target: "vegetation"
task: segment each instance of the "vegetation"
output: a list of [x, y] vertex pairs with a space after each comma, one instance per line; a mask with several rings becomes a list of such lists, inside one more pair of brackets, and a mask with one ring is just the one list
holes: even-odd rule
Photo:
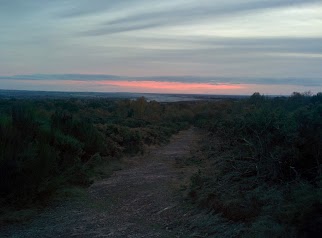
[[233, 222], [239, 225], [232, 236], [231, 232], [227, 237], [237, 236], [250, 237], [317, 237], [321, 232], [321, 204], [322, 116], [322, 93], [312, 96], [308, 94], [293, 93], [291, 97], [277, 98], [268, 98], [256, 93], [247, 100], [235, 102], [223, 102], [209, 105], [206, 111], [196, 114], [196, 124], [209, 132], [208, 140], [204, 142], [204, 166], [191, 179], [189, 194], [189, 199], [200, 207], [205, 208], [222, 218], [221, 223], [216, 226], [207, 228], [215, 233], [218, 228]]
[[198, 173], [192, 175], [187, 194], [187, 199], [196, 205], [197, 209], [207, 221], [201, 219], [198, 225], [208, 233], [224, 237], [315, 237], [321, 232], [322, 138], [322, 94], [294, 93], [289, 97], [269, 98], [256, 93], [247, 99], [233, 100], [168, 103], [149, 102], [143, 98], [134, 100], [80, 99], [21, 100], [0, 100], [0, 205], [5, 208], [24, 209], [21, 216], [26, 216], [33, 213], [32, 206], [45, 203], [59, 190], [62, 194], [67, 186], [87, 186], [92, 182], [94, 177], [104, 173], [102, 167], [110, 171], [121, 157], [144, 153], [147, 146], [167, 142], [171, 135], [192, 125], [202, 128], [208, 136], [203, 142], [203, 150], [183, 162], [199, 167]]
[[146, 145], [165, 143], [172, 134], [186, 127], [191, 119], [189, 112], [178, 104], [161, 104], [154, 101], [148, 103], [143, 97], [136, 100], [129, 100], [81, 99], [59, 100], [0, 100], [0, 186], [1, 208], [10, 206], [18, 209], [44, 203], [59, 189], [69, 185], [86, 186], [90, 184], [92, 178], [102, 164], [109, 164], [125, 155], [132, 155], [144, 152]]

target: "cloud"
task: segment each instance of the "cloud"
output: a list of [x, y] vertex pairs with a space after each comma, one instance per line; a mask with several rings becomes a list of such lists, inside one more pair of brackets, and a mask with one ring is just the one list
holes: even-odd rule
[[305, 1], [301, 0], [265, 0], [263, 1], [235, 1], [229, 4], [223, 4], [219, 1], [202, 1], [196, 4], [189, 2], [186, 4], [181, 4], [176, 7], [172, 5], [163, 7], [148, 8], [144, 11], [134, 11], [124, 16], [114, 18], [98, 25], [96, 28], [82, 32], [81, 34], [90, 36], [105, 35], [113, 34], [158, 27], [173, 26], [181, 24], [193, 23], [217, 19], [222, 17], [233, 16], [240, 14], [244, 14], [248, 12], [261, 11], [270, 9], [306, 5], [321, 2], [318, 0], [309, 0]]
[[0, 75], [24, 75], [9, 77], [12, 81], [19, 78], [24, 82], [28, 79], [38, 82], [46, 80], [78, 80], [91, 82], [95, 80], [150, 80], [182, 82], [240, 83], [273, 84], [321, 85], [322, 66], [322, 7], [321, 0], [166, 0], [59, 0], [55, 1], [45, 0], [0, 0]]
[[0, 76], [0, 79], [4, 79], [23, 80], [73, 80], [82, 81], [101, 80], [115, 80], [120, 79], [120, 76], [112, 75], [104, 75], [96, 74], [98, 75], [80, 74], [32, 74], [28, 75], [24, 75], [4, 76]]
[[[322, 54], [322, 38], [316, 37], [301, 37], [297, 38], [291, 37], [282, 37], [260, 38], [240, 38], [236, 37], [232, 38], [224, 37], [203, 37], [195, 38], [191, 38], [175, 39], [168, 39], [168, 43], [172, 43], [178, 45], [178, 52], [189, 51], [193, 51], [187, 53], [190, 54], [196, 51], [202, 52], [204, 51], [208, 52], [221, 53], [221, 56], [223, 56], [227, 53], [239, 52], [250, 53], [257, 52], [261, 53], [266, 52], [274, 52], [283, 53], [287, 52], [308, 53]], [[162, 45], [163, 39], [155, 39], [154, 42], [155, 45]], [[176, 54], [175, 49], [170, 49], [168, 50]], [[179, 46], [186, 45], [188, 46], [179, 48]], [[148, 41], [153, 42], [153, 39]]]
[[123, 8], [130, 8], [137, 5], [143, 5], [149, 2], [149, 0], [108, 0], [109, 1], [103, 0], [90, 0], [92, 1], [84, 0], [69, 0], [68, 2], [67, 0], [67, 5], [63, 11], [59, 12], [58, 17], [69, 18], [74, 18], [87, 16], [91, 15], [95, 15], [101, 13], [111, 12], [119, 10]]

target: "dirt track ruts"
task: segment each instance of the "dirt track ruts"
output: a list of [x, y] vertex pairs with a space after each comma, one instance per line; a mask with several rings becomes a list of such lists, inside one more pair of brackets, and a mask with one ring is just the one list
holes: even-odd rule
[[189, 237], [189, 232], [183, 219], [184, 214], [180, 207], [180, 198], [177, 194], [176, 187], [180, 178], [180, 171], [174, 167], [175, 161], [190, 155], [191, 151], [195, 148], [200, 137], [199, 132], [194, 127], [173, 136], [169, 144], [155, 148], [145, 155], [127, 159], [128, 165], [125, 169], [115, 172], [111, 177], [94, 183], [88, 190], [87, 200], [67, 201], [57, 206], [45, 210], [30, 223], [23, 225], [11, 225], [0, 232], [0, 237], [28, 237], [32, 238], [43, 237], [149, 237]]

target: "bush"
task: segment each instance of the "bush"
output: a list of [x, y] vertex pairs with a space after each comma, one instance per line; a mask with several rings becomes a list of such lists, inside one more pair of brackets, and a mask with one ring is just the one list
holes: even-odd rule
[[187, 126], [191, 120], [193, 113], [186, 108], [181, 108], [176, 104], [161, 104], [154, 101], [148, 102], [144, 97], [136, 100], [75, 99], [31, 100], [0, 100], [0, 193], [1, 197], [0, 204], [6, 206], [22, 207], [32, 204], [45, 202], [58, 189], [67, 185], [86, 186], [92, 181], [91, 177], [95, 177], [96, 166], [104, 164], [112, 166], [109, 162], [125, 155], [133, 155], [144, 152], [145, 145], [157, 144], [166, 142], [172, 134]]
[[322, 105], [320, 101], [320, 94], [314, 95], [294, 93], [291, 97], [270, 99], [256, 93], [248, 99], [230, 103], [220, 103], [210, 111], [197, 114], [197, 124], [209, 131], [209, 137], [204, 143], [203, 152], [206, 156], [205, 167], [192, 177], [189, 190], [190, 200], [199, 206], [236, 223], [244, 223], [245, 237], [317, 237], [317, 227], [321, 227], [321, 219], [317, 214], [321, 212], [321, 186], [322, 118]]

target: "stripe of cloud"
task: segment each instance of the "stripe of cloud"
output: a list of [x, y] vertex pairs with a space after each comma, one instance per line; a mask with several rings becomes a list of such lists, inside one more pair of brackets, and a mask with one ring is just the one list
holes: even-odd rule
[[70, 4], [70, 7], [67, 9], [58, 14], [59, 17], [68, 18], [80, 17], [104, 12], [109, 11], [113, 11], [121, 9], [126, 7], [130, 7], [135, 5], [142, 4], [143, 4], [149, 1], [147, 0], [108, 0], [110, 1], [102, 0], [90, 0], [92, 1], [84, 0], [71, 0], [67, 2]]
[[200, 21], [207, 18], [216, 18], [226, 16], [233, 14], [241, 14], [243, 13], [268, 9], [285, 7], [290, 6], [317, 3], [321, 2], [318, 0], [309, 0], [305, 1], [301, 0], [272, 0], [268, 1], [239, 3], [220, 7], [216, 4], [211, 2], [207, 4], [196, 6], [191, 6], [189, 5], [176, 8], [165, 8], [160, 10], [147, 12], [140, 12], [127, 16], [105, 22], [95, 29], [83, 32], [86, 35], [103, 35], [126, 32], [131, 31], [144, 29], [157, 27], [172, 26], [178, 24], [190, 22]]
[[[176, 62], [190, 61], [191, 62], [212, 62], [213, 59], [219, 59], [223, 62], [231, 63], [235, 61], [239, 62], [242, 58], [247, 59], [258, 59], [264, 56], [268, 59], [275, 54], [275, 58], [279, 54], [296, 54], [305, 58], [321, 58], [322, 54], [322, 38], [272, 38], [262, 39], [258, 38], [244, 39], [230, 39], [232, 38], [224, 40], [208, 39], [203, 39], [192, 45], [186, 42], [179, 41], [174, 43], [173, 47], [168, 49], [166, 48], [140, 48], [139, 43], [135, 43], [132, 49], [135, 50], [135, 57], [138, 58], [148, 60], [164, 60]], [[158, 45], [159, 40], [152, 43]], [[145, 43], [141, 42], [142, 47], [144, 47]], [[176, 44], [181, 47], [176, 49]], [[162, 39], [159, 43], [162, 44]]]
[[318, 38], [287, 38], [282, 38], [238, 38], [232, 39], [234, 38], [220, 39], [219, 40], [213, 39], [214, 40], [208, 39], [208, 44], [210, 48], [211, 45], [218, 46], [222, 46], [224, 50], [226, 46], [232, 49], [236, 49], [245, 50], [246, 52], [251, 51], [259, 51], [281, 53], [301, 53], [318, 54], [322, 54], [322, 38], [316, 37]]
[[[111, 27], [108, 30], [108, 34], [112, 34], [117, 33], [126, 32], [138, 30], [148, 29], [151, 28], [158, 27], [162, 24], [155, 22], [156, 23], [151, 22], [149, 23], [142, 23], [132, 26], [126, 25]], [[87, 35], [93, 36], [97, 36], [102, 35], [106, 33], [106, 29], [94, 29], [92, 30], [85, 31], [80, 35], [84, 35], [89, 36]], [[105, 33], [103, 33], [104, 31]]]
[[145, 13], [141, 13], [112, 20], [107, 22], [108, 25], [138, 22], [146, 21], [148, 19], [152, 19], [160, 17], [163, 19], [182, 19], [190, 17], [217, 16], [228, 15], [241, 12], [246, 12], [256, 10], [260, 10], [267, 9], [284, 7], [296, 5], [300, 5], [316, 3], [322, 3], [317, 0], [309, 0], [305, 1], [301, 0], [271, 0], [269, 1], [259, 1], [249, 2], [238, 4], [238, 0], [236, 4], [219, 7], [215, 2], [203, 5], [188, 7], [182, 6], [181, 8], [173, 9], [166, 9], [159, 11], [154, 11]]
[[[66, 2], [70, 4], [70, 9], [64, 10], [59, 16], [66, 17], [76, 17], [86, 15], [95, 14], [109, 10], [118, 10], [123, 8], [127, 8], [138, 5], [143, 4], [154, 2], [150, 0], [111, 0], [107, 1], [103, 0], [93, 0], [89, 1], [85, 0], [70, 0]], [[307, 1], [299, 0], [286, 0], [256, 1], [244, 3], [238, 5], [238, 0], [236, 0], [237, 4], [233, 7], [223, 8], [221, 10], [235, 11], [239, 11], [255, 9], [266, 8], [280, 7], [297, 4], [304, 4], [320, 2], [319, 0], [305, 0]], [[213, 5], [217, 5], [216, 1], [210, 0], [212, 1], [204, 1], [207, 7], [207, 2]], [[156, 3], [159, 3], [159, 1], [154, 1]], [[200, 4], [203, 4], [202, 0]]]
[[[322, 86], [322, 79], [316, 78], [305, 79], [301, 78], [251, 78], [247, 77], [243, 78], [233, 77], [234, 78], [226, 77], [207, 77], [185, 76], [180, 77], [162, 76], [157, 77], [147, 77], [143, 78], [144, 81], [148, 79], [156, 81], [167, 82], [187, 82], [194, 83], [198, 82], [216, 84], [224, 84], [222, 83], [231, 84], [250, 84], [271, 85], [288, 85], [311, 86]], [[142, 80], [142, 78], [137, 78]]]
[[24, 75], [4, 76], [0, 76], [0, 79], [8, 79], [29, 80], [74, 80], [80, 81], [101, 80], [118, 80], [122, 77], [121, 76], [113, 75], [97, 74], [93, 75], [89, 74], [32, 74], [28, 75]]
[[[248, 38], [241, 38], [233, 37], [235, 38], [221, 37], [199, 37], [187, 36], [189, 37], [165, 38], [155, 38], [145, 37], [131, 38], [131, 42], [135, 42], [135, 47], [139, 47], [140, 44], [144, 46], [148, 44], [157, 45], [169, 44], [174, 48], [178, 47], [178, 53], [184, 50], [205, 50], [203, 51], [214, 50], [224, 53], [232, 50], [239, 49], [240, 51], [251, 52], [264, 51], [284, 53], [313, 53], [318, 54], [322, 53], [322, 38], [318, 37], [302, 37], [298, 38], [290, 37], [282, 37], [254, 38], [256, 37]], [[167, 49], [171, 52], [175, 52], [177, 49]], [[161, 51], [167, 52], [166, 47]]]

